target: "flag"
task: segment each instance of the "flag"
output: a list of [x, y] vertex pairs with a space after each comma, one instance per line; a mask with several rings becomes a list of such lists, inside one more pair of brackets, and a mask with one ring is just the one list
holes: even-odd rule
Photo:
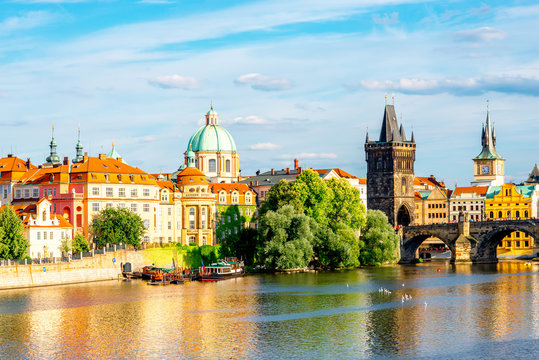
[[205, 270], [205, 267], [203, 261], [204, 260], [201, 260], [202, 264], [202, 272], [206, 271]]

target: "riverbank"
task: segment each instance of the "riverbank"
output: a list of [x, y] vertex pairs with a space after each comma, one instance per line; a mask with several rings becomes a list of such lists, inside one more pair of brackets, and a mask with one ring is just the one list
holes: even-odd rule
[[17, 265], [0, 267], [0, 290], [5, 289], [27, 288], [45, 286], [59, 285], [90, 282], [117, 279], [121, 274], [121, 264], [129, 261], [134, 269], [140, 268], [145, 265], [148, 261], [145, 251], [123, 250], [116, 251], [80, 260], [73, 260], [70, 262], [62, 262], [47, 264]]

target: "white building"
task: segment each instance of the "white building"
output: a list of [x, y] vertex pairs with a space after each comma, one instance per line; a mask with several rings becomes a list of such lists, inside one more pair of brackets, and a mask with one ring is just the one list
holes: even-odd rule
[[449, 202], [449, 221], [454, 222], [458, 221], [459, 212], [468, 213], [469, 215], [469, 219], [475, 221], [481, 221], [484, 217], [485, 198], [489, 186], [473, 186], [471, 187], [456, 187], [452, 193]]

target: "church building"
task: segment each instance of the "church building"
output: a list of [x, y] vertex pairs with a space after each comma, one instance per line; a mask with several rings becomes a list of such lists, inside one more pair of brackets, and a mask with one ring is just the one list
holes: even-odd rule
[[194, 166], [203, 173], [212, 183], [230, 183], [237, 182], [240, 177], [239, 156], [234, 139], [228, 131], [219, 124], [219, 114], [214, 110], [212, 105], [210, 109], [205, 116], [206, 124], [201, 127], [191, 136], [185, 154], [184, 152], [185, 160], [176, 173], [172, 174], [172, 178], [175, 179], [178, 173], [186, 167], [188, 158], [193, 154], [195, 161]]

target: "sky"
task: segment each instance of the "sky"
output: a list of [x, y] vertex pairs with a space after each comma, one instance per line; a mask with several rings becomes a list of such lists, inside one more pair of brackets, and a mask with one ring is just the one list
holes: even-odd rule
[[0, 0], [0, 155], [11, 153], [41, 165], [47, 156], [53, 122], [59, 156], [74, 158], [79, 124], [84, 150], [93, 156], [110, 151], [112, 142], [127, 163], [151, 173], [175, 171], [181, 164], [190, 136], [200, 127], [212, 101], [222, 124], [234, 136], [240, 156], [241, 175], [253, 175], [255, 171], [293, 167], [293, 158], [298, 158], [302, 167], [326, 168], [339, 167], [361, 178], [366, 176], [364, 144], [367, 128], [371, 139], [378, 138], [387, 94], [409, 136], [413, 130], [417, 145], [415, 176], [435, 175], [450, 187], [468, 185], [473, 179], [473, 158], [481, 152], [481, 127], [486, 118], [487, 100], [496, 130], [498, 153], [506, 159], [506, 181], [523, 182], [538, 160], [539, 104], [539, 5], [532, 1], [294, 0], [244, 1], [196, 0]]

